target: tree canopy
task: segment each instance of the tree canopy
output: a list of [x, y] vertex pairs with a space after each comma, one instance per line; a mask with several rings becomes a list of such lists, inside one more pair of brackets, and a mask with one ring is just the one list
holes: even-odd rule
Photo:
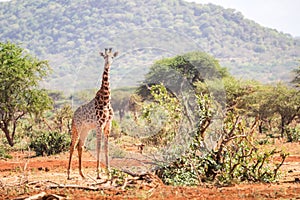
[[[164, 84], [166, 88], [175, 94], [179, 95], [184, 91], [193, 90], [197, 82], [202, 82], [211, 79], [219, 79], [225, 77], [229, 75], [226, 69], [221, 67], [218, 61], [212, 56], [206, 53], [202, 52], [190, 52], [185, 54], [176, 56], [171, 58], [167, 58], [156, 61], [150, 68], [149, 72], [145, 75], [144, 85], [160, 84]], [[147, 87], [141, 86], [139, 91], [140, 95], [145, 96], [149, 95], [149, 90], [148, 92]]]
[[4, 43], [0, 43], [0, 128], [5, 134], [9, 145], [13, 146], [14, 142], [13, 141], [18, 121], [26, 116], [37, 116], [51, 107], [51, 100], [46, 91], [38, 88], [39, 82], [48, 75], [50, 68], [47, 61], [41, 61], [32, 56], [18, 45], [8, 42]]

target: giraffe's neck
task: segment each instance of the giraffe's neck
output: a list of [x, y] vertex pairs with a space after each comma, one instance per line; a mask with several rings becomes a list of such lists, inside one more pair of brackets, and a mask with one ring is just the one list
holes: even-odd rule
[[102, 77], [102, 82], [101, 87], [98, 91], [96, 95], [96, 104], [99, 105], [106, 106], [110, 104], [110, 86], [109, 77], [110, 67], [107, 63], [107, 65], [105, 65]]
[[109, 83], [110, 75], [110, 65], [106, 64], [104, 68], [103, 75], [102, 74], [102, 79], [101, 90], [108, 91], [110, 91], [110, 81]]

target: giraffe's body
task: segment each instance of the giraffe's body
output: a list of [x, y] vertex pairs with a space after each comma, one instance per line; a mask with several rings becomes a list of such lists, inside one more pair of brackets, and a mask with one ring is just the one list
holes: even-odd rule
[[[95, 103], [95, 99], [93, 99], [88, 103], [83, 105], [78, 108], [77, 109], [74, 113], [72, 124], [74, 127], [75, 128], [81, 132], [82, 132], [81, 136], [80, 134], [81, 139], [85, 139], [88, 133], [89, 132], [85, 132], [82, 130], [87, 129], [89, 130], [97, 128], [96, 127], [96, 122]], [[79, 134], [77, 137], [74, 137], [74, 139], [77, 138], [79, 139]], [[83, 132], [85, 133], [84, 135]]]
[[72, 139], [71, 143], [68, 170], [68, 179], [69, 179], [71, 164], [72, 155], [76, 145], [78, 149], [79, 163], [79, 171], [80, 175], [84, 178], [81, 168], [81, 162], [83, 146], [87, 136], [90, 130], [96, 129], [97, 145], [96, 144], [97, 152], [97, 178], [100, 178], [99, 174], [100, 162], [100, 156], [101, 140], [102, 132], [104, 135], [104, 144], [105, 160], [106, 172], [109, 166], [108, 155], [108, 139], [110, 132], [111, 128], [111, 124], [113, 116], [113, 110], [111, 105], [110, 86], [109, 77], [110, 67], [112, 63], [112, 59], [117, 56], [117, 52], [113, 54], [109, 48], [109, 52], [106, 48], [104, 53], [99, 54], [104, 57], [105, 61], [104, 70], [102, 78], [102, 82], [101, 87], [96, 94], [95, 98], [88, 103], [79, 107], [75, 112], [72, 121]]

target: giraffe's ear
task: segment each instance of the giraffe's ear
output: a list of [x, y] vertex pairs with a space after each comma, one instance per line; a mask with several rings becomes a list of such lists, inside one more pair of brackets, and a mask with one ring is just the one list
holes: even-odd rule
[[112, 55], [115, 57], [117, 57], [119, 53], [117, 52], [116, 52]]
[[104, 53], [103, 52], [99, 52], [100, 56], [104, 57]]

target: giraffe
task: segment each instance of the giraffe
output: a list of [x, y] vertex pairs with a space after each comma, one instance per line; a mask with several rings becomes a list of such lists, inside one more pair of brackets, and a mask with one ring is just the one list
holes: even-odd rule
[[94, 99], [93, 99], [88, 103], [79, 107], [74, 113], [72, 121], [72, 125], [71, 130], [72, 137], [70, 151], [68, 168], [67, 171], [68, 179], [70, 179], [70, 172], [72, 156], [76, 146], [77, 146], [79, 161], [79, 172], [82, 178], [85, 178], [82, 172], [82, 154], [84, 143], [89, 131], [96, 128], [96, 134], [97, 140], [96, 145], [97, 151], [96, 155], [97, 159], [97, 179], [100, 179], [99, 171], [100, 165], [100, 153], [102, 132], [104, 135], [104, 142], [105, 164], [105, 170], [108, 174], [109, 163], [108, 156], [108, 139], [110, 132], [111, 128], [111, 124], [113, 116], [113, 110], [111, 105], [110, 84], [110, 78], [109, 74], [111, 65], [113, 61], [113, 58], [117, 56], [118, 52], [113, 53], [111, 48], [108, 49], [105, 49], [105, 52], [100, 52], [100, 54], [105, 60], [103, 73], [102, 78], [102, 83], [100, 88], [97, 92]]

